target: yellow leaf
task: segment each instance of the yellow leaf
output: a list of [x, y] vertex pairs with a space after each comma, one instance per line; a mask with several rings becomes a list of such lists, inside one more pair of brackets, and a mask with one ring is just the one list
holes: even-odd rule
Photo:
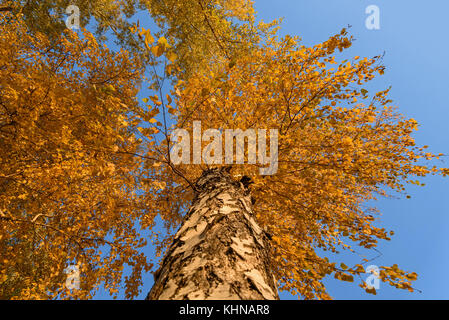
[[173, 62], [177, 59], [177, 55], [174, 52], [170, 51], [169, 51], [166, 56], [169, 61]]
[[164, 53], [165, 49], [165, 47], [160, 45], [156, 45], [158, 46], [155, 46], [151, 48], [151, 52], [157, 57], [159, 57]]
[[167, 41], [165, 37], [160, 37], [158, 40], [158, 44], [163, 45], [161, 46], [167, 47], [169, 46]]
[[147, 48], [148, 49], [150, 50], [151, 49], [150, 45], [154, 42], [154, 39], [149, 31], [148, 29], [148, 31], [145, 35], [145, 44]]

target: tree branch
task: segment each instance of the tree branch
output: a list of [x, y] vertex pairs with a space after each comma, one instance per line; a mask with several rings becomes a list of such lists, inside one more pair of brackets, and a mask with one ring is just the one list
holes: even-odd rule
[[13, 7], [8, 6], [6, 7], [0, 7], [0, 12], [5, 12], [12, 11], [13, 9]]

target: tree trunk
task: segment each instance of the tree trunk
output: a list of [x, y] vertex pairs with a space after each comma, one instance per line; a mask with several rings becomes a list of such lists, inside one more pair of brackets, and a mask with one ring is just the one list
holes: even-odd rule
[[250, 193], [246, 183], [234, 181], [225, 169], [212, 169], [204, 172], [195, 185], [198, 192], [189, 211], [185, 216], [183, 224], [175, 236], [174, 240], [162, 262], [160, 269], [155, 274], [155, 282], [146, 299], [157, 300], [193, 300], [212, 299], [216, 300], [229, 299], [279, 299], [276, 283], [271, 271], [270, 262], [270, 245], [267, 233], [259, 227], [253, 216], [252, 206]]

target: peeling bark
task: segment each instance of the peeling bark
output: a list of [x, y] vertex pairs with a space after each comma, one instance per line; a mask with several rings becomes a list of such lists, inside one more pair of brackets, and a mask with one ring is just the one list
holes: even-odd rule
[[270, 255], [269, 240], [265, 232], [258, 225], [253, 216], [251, 197], [246, 184], [234, 181], [226, 170], [220, 169], [213, 169], [204, 172], [195, 185], [198, 192], [189, 211], [186, 215], [182, 225], [176, 234], [174, 240], [162, 262], [160, 269], [155, 274], [155, 282], [146, 299], [155, 300], [200, 300], [207, 299], [219, 300], [226, 299], [233, 300], [246, 299], [279, 299], [276, 283], [270, 268]]

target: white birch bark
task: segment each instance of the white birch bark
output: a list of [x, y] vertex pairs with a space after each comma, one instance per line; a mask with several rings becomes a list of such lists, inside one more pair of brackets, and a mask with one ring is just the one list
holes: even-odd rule
[[176, 300], [185, 299], [189, 300], [210, 299], [216, 300], [229, 299], [279, 299], [276, 283], [271, 271], [269, 240], [266, 233], [258, 225], [253, 215], [250, 191], [240, 182], [234, 181], [226, 170], [214, 169], [204, 172], [196, 183], [196, 187], [199, 191], [161, 265], [160, 269], [155, 274], [155, 282], [146, 299]]

